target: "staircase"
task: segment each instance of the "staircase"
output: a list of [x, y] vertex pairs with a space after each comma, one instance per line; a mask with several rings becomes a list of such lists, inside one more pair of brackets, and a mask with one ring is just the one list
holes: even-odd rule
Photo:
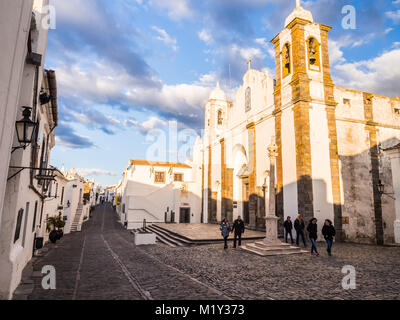
[[307, 253], [307, 251], [302, 250], [298, 247], [285, 243], [279, 243], [272, 245], [268, 245], [262, 241], [256, 241], [258, 242], [247, 244], [241, 248], [242, 249], [255, 254], [262, 256], [286, 255], [295, 254], [300, 254]]
[[[159, 227], [155, 225], [151, 225], [146, 227], [146, 231], [149, 232], [149, 231], [155, 234], [156, 234], [157, 243], [158, 242], [162, 243], [171, 247], [186, 247], [194, 244], [193, 242], [171, 233], [166, 230]], [[140, 231], [144, 231], [143, 227], [142, 229], [141, 227]], [[133, 234], [134, 230], [130, 232]]]
[[70, 231], [72, 232], [76, 232], [81, 219], [83, 208], [83, 204], [78, 204], [77, 210], [73, 221], [71, 225], [71, 227]]

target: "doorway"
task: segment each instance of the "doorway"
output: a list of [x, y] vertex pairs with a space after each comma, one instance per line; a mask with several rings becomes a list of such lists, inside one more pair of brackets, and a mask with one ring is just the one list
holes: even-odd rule
[[180, 223], [190, 223], [190, 208], [180, 208]]
[[245, 224], [249, 224], [250, 223], [249, 214], [249, 182], [248, 178], [242, 179], [243, 183], [242, 187], [243, 193], [242, 197], [243, 201], [243, 219]]

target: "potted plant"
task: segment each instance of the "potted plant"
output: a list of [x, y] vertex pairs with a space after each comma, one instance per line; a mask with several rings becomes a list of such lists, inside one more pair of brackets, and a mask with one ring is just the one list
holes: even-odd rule
[[56, 229], [57, 221], [57, 217], [49, 217], [47, 221], [47, 230], [49, 233], [49, 239], [54, 245], [58, 239], [58, 234]]
[[65, 220], [64, 222], [60, 215], [56, 217], [52, 217], [48, 218], [47, 225], [47, 230], [49, 233], [49, 238], [52, 243], [56, 243], [56, 241], [61, 239], [63, 236], [63, 231], [62, 229], [65, 225]]

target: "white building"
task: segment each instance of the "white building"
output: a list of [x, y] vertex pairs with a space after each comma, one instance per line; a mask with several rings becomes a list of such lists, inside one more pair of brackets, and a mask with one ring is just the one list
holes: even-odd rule
[[65, 190], [64, 203], [64, 215], [66, 223], [64, 229], [64, 233], [68, 234], [72, 232], [79, 231], [84, 221], [86, 221], [85, 217], [89, 216], [90, 203], [84, 199], [85, 180], [83, 177], [76, 173], [73, 168], [69, 173], [65, 173], [65, 175], [68, 180]]
[[[188, 164], [138, 160], [131, 160], [129, 165], [124, 169], [121, 187], [121, 198], [117, 210], [120, 216], [121, 223], [127, 226], [128, 229], [141, 228], [145, 219], [147, 224], [164, 222], [187, 223], [201, 223], [201, 190], [194, 179], [196, 177], [195, 168]], [[201, 173], [200, 167], [196, 169]]]
[[[44, 226], [41, 215], [43, 203], [48, 190], [47, 177], [51, 176], [51, 171], [47, 170], [50, 156], [50, 151], [54, 144], [54, 129], [57, 124], [57, 92], [55, 75], [53, 71], [44, 71], [44, 60], [47, 43], [48, 29], [43, 21], [45, 15], [40, 13], [44, 7], [48, 4], [48, 0], [5, 0], [0, 2], [0, 36], [1, 42], [0, 81], [0, 151], [1, 155], [0, 166], [0, 298], [6, 299], [10, 298], [20, 280], [23, 269], [32, 256], [35, 236], [42, 233]], [[22, 113], [25, 106], [31, 108], [30, 120], [38, 124], [31, 143], [27, 145], [25, 149], [16, 149], [20, 144], [15, 131], [15, 122], [22, 118]]]
[[[276, 68], [275, 80], [267, 72], [251, 69], [251, 64], [243, 78], [243, 84], [236, 92], [231, 102], [217, 85], [205, 107], [205, 131], [202, 150], [203, 166], [203, 205], [205, 222], [217, 223], [225, 216], [230, 220], [240, 214], [249, 228], [265, 229], [265, 214], [272, 199], [268, 199], [270, 161], [267, 150], [268, 146], [275, 144], [278, 151], [275, 170], [276, 200], [276, 213], [280, 220], [280, 231], [287, 216], [295, 218], [300, 212], [307, 221], [313, 217], [317, 217], [320, 231], [325, 219], [333, 220], [337, 231], [337, 240], [371, 243], [391, 243], [395, 242], [396, 216], [396, 201], [389, 195], [399, 189], [395, 176], [399, 174], [395, 151], [384, 153], [381, 149], [389, 149], [400, 143], [400, 99], [337, 87], [330, 76], [328, 41], [328, 31], [332, 28], [314, 22], [312, 13], [298, 5], [286, 20], [282, 31], [271, 41], [275, 46]], [[379, 190], [381, 184], [386, 185], [387, 195]]]

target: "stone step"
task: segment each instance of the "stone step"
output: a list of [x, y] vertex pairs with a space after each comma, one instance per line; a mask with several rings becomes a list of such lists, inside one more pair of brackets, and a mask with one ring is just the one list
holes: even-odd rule
[[261, 243], [252, 243], [250, 244], [246, 244], [246, 245], [242, 247], [242, 249], [256, 254], [262, 256], [286, 255], [293, 254], [300, 254], [307, 253], [307, 251], [302, 250], [298, 247], [291, 246], [286, 244], [282, 243], [282, 245], [274, 245], [270, 246], [266, 245], [261, 245]]
[[151, 225], [151, 227], [153, 230], [155, 229], [163, 234], [167, 235], [167, 236], [185, 244], [190, 245], [194, 244], [194, 242], [183, 238], [166, 230], [162, 228], [157, 225]]
[[176, 246], [186, 246], [186, 244], [174, 238], [172, 235], [166, 234], [157, 229], [152, 226], [150, 226], [146, 228], [156, 234], [157, 238], [160, 238], [167, 241], [168, 242], [173, 244]]
[[[290, 248], [292, 247], [288, 244], [284, 243], [281, 244], [272, 246], [270, 245], [269, 244], [268, 248], [275, 249], [281, 249]], [[263, 248], [267, 245], [264, 242], [260, 241], [250, 244], [260, 248]], [[293, 247], [296, 248], [298, 247]]]

